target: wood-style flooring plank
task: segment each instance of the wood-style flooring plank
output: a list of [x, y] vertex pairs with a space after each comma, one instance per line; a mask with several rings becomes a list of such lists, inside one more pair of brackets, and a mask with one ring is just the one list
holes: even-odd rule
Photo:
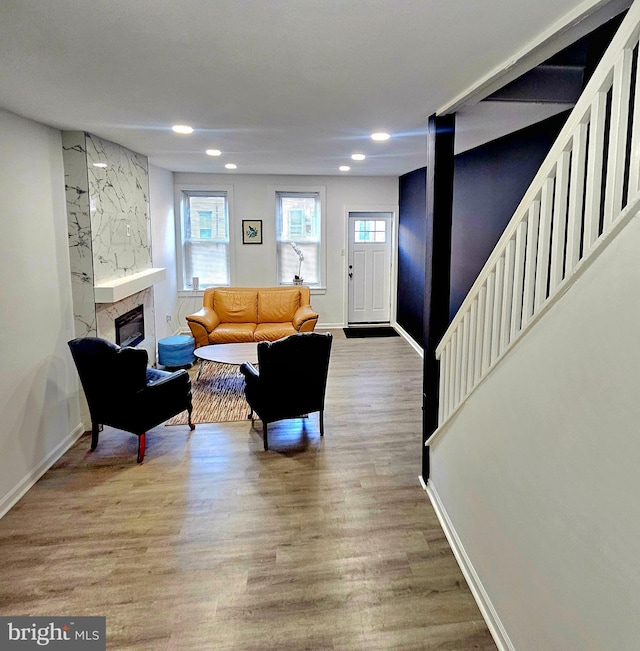
[[89, 436], [83, 436], [0, 522], [0, 615], [102, 615], [107, 617], [108, 648], [120, 651], [233, 650], [243, 651], [332, 650], [492, 650], [496, 649], [418, 479], [421, 456], [421, 358], [402, 338], [347, 340], [335, 330], [327, 393], [324, 438], [319, 436], [317, 415], [273, 424], [269, 429], [270, 451], [264, 452], [260, 428], [253, 429], [250, 422], [198, 425], [193, 433], [185, 426], [160, 426], [148, 433], [145, 463], [136, 465], [136, 438], [106, 427], [95, 452], [89, 453]]

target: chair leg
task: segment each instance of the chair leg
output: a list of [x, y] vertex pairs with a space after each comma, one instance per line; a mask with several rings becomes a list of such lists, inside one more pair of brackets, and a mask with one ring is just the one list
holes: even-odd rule
[[96, 449], [98, 442], [99, 433], [99, 429], [100, 427], [98, 423], [94, 422], [92, 422], [92, 437], [90, 450], [93, 451]]
[[145, 454], [146, 444], [146, 433], [139, 434], [139, 443], [138, 450], [137, 463], [142, 463]]
[[192, 415], [193, 407], [190, 405], [188, 408], [188, 424], [191, 431], [195, 430], [195, 425], [192, 421]]
[[268, 425], [266, 421], [263, 421], [263, 436], [264, 450], [267, 451], [268, 449]]
[[324, 411], [320, 409], [319, 414], [319, 423], [320, 435], [324, 437]]

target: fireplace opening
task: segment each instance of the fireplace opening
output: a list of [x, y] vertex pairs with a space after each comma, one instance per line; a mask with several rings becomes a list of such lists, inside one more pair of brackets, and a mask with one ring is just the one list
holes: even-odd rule
[[144, 309], [143, 305], [139, 305], [121, 316], [115, 319], [116, 344], [122, 347], [136, 345], [144, 340]]

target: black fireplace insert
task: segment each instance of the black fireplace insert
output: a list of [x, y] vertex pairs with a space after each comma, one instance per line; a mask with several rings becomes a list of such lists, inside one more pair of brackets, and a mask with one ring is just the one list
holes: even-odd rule
[[144, 340], [144, 308], [142, 304], [119, 317], [115, 318], [116, 344], [123, 347], [136, 345]]

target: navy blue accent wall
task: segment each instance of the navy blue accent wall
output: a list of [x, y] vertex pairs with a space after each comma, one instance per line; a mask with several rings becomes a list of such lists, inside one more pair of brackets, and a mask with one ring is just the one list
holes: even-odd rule
[[424, 316], [426, 235], [426, 168], [421, 168], [399, 177], [399, 214], [398, 259], [397, 318], [398, 323], [419, 345], [423, 346]]
[[492, 251], [569, 115], [567, 111], [527, 128], [463, 153], [455, 157], [452, 238], [450, 318], [454, 316]]

